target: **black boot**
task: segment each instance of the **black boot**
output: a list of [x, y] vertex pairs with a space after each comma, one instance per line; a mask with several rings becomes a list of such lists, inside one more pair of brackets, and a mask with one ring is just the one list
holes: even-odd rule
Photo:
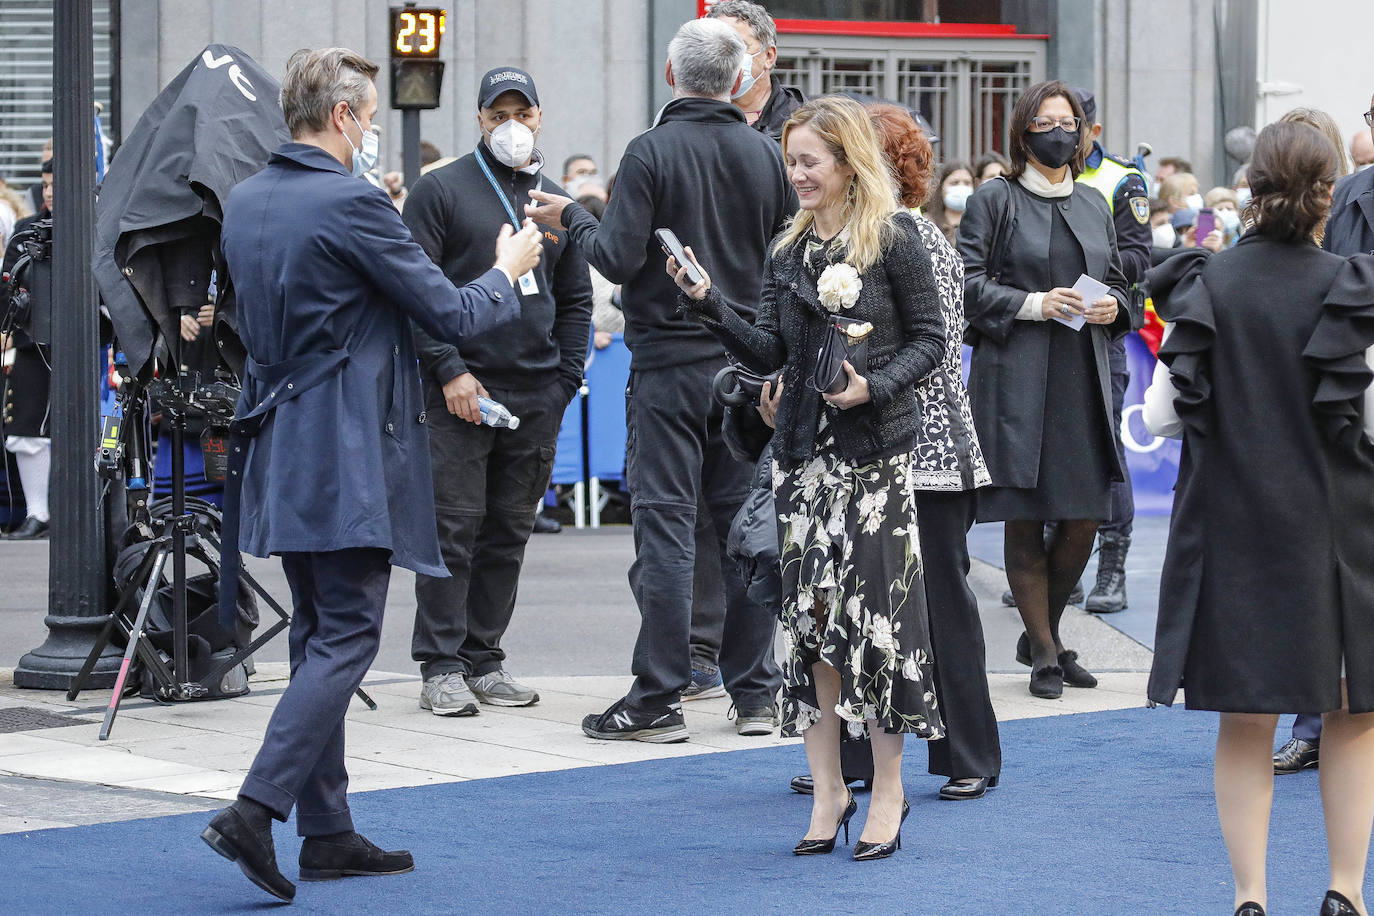
[[1129, 536], [1102, 531], [1099, 535], [1099, 552], [1096, 582], [1084, 605], [1085, 610], [1095, 613], [1113, 613], [1128, 608], [1125, 584], [1125, 563], [1131, 540]]

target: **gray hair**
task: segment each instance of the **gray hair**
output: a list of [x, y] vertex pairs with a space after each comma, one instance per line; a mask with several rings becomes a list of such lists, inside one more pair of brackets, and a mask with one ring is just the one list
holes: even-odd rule
[[293, 138], [328, 129], [332, 108], [340, 101], [347, 102], [355, 116], [361, 120], [361, 112], [369, 99], [371, 85], [379, 69], [378, 65], [352, 50], [336, 47], [323, 49], [299, 49], [289, 58], [281, 85], [280, 100], [287, 125]]
[[720, 0], [712, 5], [708, 18], [733, 18], [745, 22], [762, 50], [766, 50], [776, 45], [776, 28], [773, 18], [763, 6], [751, 0]]
[[728, 96], [744, 64], [747, 53], [746, 45], [733, 28], [717, 19], [697, 19], [683, 23], [668, 46], [668, 55], [677, 87], [686, 93], [714, 98]]

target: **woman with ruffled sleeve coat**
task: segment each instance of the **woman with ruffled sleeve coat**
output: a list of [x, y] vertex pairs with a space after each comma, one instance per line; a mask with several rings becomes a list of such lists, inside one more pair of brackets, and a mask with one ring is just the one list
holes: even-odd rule
[[1148, 688], [1151, 702], [1171, 704], [1182, 686], [1187, 708], [1221, 711], [1215, 777], [1218, 811], [1232, 866], [1238, 915], [1257, 916], [1265, 911], [1265, 843], [1273, 790], [1272, 747], [1278, 713], [1323, 713], [1321, 784], [1331, 862], [1330, 891], [1320, 912], [1325, 916], [1364, 914], [1362, 886], [1374, 813], [1374, 452], [1369, 405], [1374, 331], [1374, 259], [1364, 254], [1348, 260], [1319, 248], [1311, 239], [1330, 206], [1335, 157], [1329, 141], [1307, 125], [1275, 123], [1259, 134], [1249, 172], [1253, 201], [1245, 216], [1256, 223], [1233, 248], [1213, 256], [1200, 251], [1170, 259], [1147, 276], [1157, 310], [1173, 327], [1160, 353], [1173, 388], [1173, 416], [1161, 417], [1155, 403], [1149, 421], [1182, 423], [1184, 445], [1161, 584], [1155, 658]]

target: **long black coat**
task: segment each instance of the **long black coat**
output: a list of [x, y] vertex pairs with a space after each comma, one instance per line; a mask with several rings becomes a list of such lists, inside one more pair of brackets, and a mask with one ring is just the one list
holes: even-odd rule
[[[1059, 200], [1038, 197], [1012, 181], [986, 181], [970, 199], [958, 233], [958, 248], [965, 265], [964, 313], [972, 331], [973, 351], [968, 389], [977, 435], [995, 487], [1031, 488], [1037, 485], [1049, 370], [1050, 322], [1015, 319], [1028, 293], [1051, 290], [1049, 250], [1053, 209], [1058, 206], [1082, 249], [1088, 275], [1106, 284], [1121, 306], [1113, 325], [1086, 325], [1078, 332], [1091, 334], [1106, 428], [1114, 430], [1108, 344], [1130, 331], [1127, 284], [1121, 268], [1113, 222], [1102, 195], [1093, 188], [1075, 183], [1072, 196]], [[1016, 208], [998, 278], [988, 275], [991, 248], [1010, 194], [1016, 194]], [[1115, 479], [1124, 477], [1116, 449], [1108, 449]]]
[[1374, 343], [1374, 257], [1341, 258], [1309, 244], [1285, 244], [1250, 234], [1230, 250], [1210, 257], [1199, 251], [1174, 257], [1148, 274], [1156, 309], [1175, 328], [1160, 353], [1178, 390], [1175, 406], [1184, 426], [1184, 444], [1161, 584], [1155, 658], [1148, 688], [1151, 701], [1169, 704], [1182, 684], [1188, 708], [1257, 713], [1318, 713], [1339, 708], [1342, 655], [1345, 661], [1352, 712], [1374, 711], [1374, 449], [1363, 435], [1363, 393], [1374, 377], [1364, 360], [1364, 349]]

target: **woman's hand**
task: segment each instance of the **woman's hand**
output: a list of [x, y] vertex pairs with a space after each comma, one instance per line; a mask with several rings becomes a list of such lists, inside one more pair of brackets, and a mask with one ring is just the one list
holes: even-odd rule
[[1220, 252], [1224, 246], [1224, 234], [1221, 228], [1215, 228], [1201, 241], [1201, 246], [1214, 254]]
[[1116, 320], [1119, 305], [1115, 297], [1109, 295], [1096, 300], [1084, 313], [1085, 320], [1090, 324], [1110, 325]]
[[1057, 318], [1068, 320], [1085, 313], [1085, 309], [1082, 296], [1079, 292], [1070, 288], [1057, 287], [1044, 294], [1041, 303], [1041, 308], [1044, 319]]
[[765, 381], [761, 393], [761, 398], [757, 409], [762, 419], [768, 427], [776, 429], [776, 414], [783, 386], [779, 376], [776, 380], [770, 379]]
[[866, 378], [859, 376], [848, 360], [843, 362], [843, 368], [848, 377], [848, 385], [843, 391], [834, 395], [823, 395], [824, 400], [831, 405], [841, 409], [846, 409], [866, 403], [870, 401], [870, 392], [868, 383]]
[[613, 335], [608, 332], [600, 330], [595, 330], [593, 337], [593, 341], [595, 349], [604, 349], [610, 345], [613, 341]]
[[710, 277], [697, 261], [691, 247], [687, 246], [684, 250], [686, 254], [703, 278], [703, 282], [695, 285], [691, 284], [687, 277], [687, 268], [678, 264], [673, 256], [669, 255], [666, 264], [667, 273], [686, 294], [694, 300], [700, 301], [704, 299], [711, 286]]

